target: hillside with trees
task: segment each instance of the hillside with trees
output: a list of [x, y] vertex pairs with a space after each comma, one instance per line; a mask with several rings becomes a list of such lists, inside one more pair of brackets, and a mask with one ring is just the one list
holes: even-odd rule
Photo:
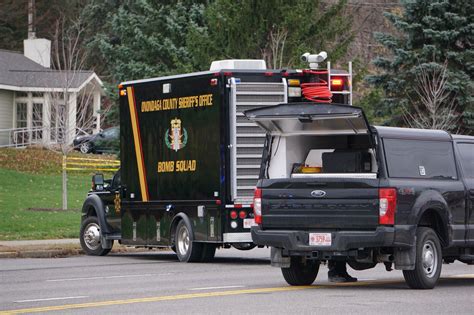
[[[206, 70], [213, 59], [252, 58], [265, 59], [269, 68], [302, 67], [298, 56], [307, 51], [316, 52], [326, 50], [333, 65], [342, 65], [353, 60], [355, 76], [354, 80], [355, 104], [363, 107], [371, 120], [376, 124], [448, 129], [454, 132], [474, 133], [473, 82], [474, 5], [468, 0], [369, 0], [362, 2], [354, 0], [299, 0], [290, 2], [279, 0], [198, 0], [168, 0], [162, 1], [140, 0], [36, 0], [36, 36], [53, 39], [59, 20], [72, 27], [82, 26], [83, 31], [79, 42], [87, 56], [85, 68], [93, 69], [103, 80], [113, 109], [115, 109], [116, 87], [120, 81], [188, 72]], [[0, 0], [1, 9], [0, 16], [0, 49], [21, 51], [27, 30], [27, 0]], [[107, 124], [114, 124], [117, 120], [117, 110], [110, 110]]]

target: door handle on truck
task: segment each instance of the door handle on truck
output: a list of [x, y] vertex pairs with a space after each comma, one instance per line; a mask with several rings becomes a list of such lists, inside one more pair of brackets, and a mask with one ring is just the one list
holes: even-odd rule
[[474, 189], [470, 189], [469, 191], [469, 195], [472, 199], [474, 196]]

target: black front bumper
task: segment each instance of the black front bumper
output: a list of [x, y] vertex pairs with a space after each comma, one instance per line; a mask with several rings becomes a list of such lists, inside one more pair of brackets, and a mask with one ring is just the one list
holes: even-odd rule
[[404, 244], [396, 244], [395, 239], [395, 228], [388, 226], [380, 226], [371, 231], [310, 231], [313, 232], [320, 232], [331, 233], [332, 242], [330, 246], [309, 246], [309, 231], [279, 230], [262, 230], [261, 226], [254, 226], [251, 231], [253, 242], [258, 245], [270, 246], [298, 252], [329, 251], [339, 252], [362, 248], [368, 248], [391, 247], [403, 245]]

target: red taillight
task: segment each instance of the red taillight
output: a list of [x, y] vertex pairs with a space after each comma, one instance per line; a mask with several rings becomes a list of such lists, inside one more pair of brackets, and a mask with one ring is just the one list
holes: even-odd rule
[[232, 220], [237, 219], [238, 216], [237, 211], [234, 210], [230, 212], [230, 216]]
[[254, 192], [253, 207], [254, 217], [256, 225], [257, 224], [262, 224], [262, 215], [261, 211], [262, 201], [261, 199], [262, 195], [262, 191], [260, 188], [256, 188]]
[[245, 219], [247, 215], [247, 212], [242, 210], [242, 211], [239, 212], [239, 218], [241, 219]]
[[334, 91], [342, 91], [344, 86], [344, 79], [342, 78], [337, 77], [333, 77], [332, 79], [331, 77], [331, 90]]
[[379, 223], [386, 225], [394, 225], [396, 209], [397, 199], [397, 193], [395, 188], [380, 188], [379, 191]]
[[212, 78], [210, 81], [210, 85], [213, 86], [217, 86], [218, 82], [218, 79], [216, 78]]

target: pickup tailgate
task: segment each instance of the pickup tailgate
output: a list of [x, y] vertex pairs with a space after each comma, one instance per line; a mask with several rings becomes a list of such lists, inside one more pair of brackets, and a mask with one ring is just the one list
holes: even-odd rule
[[316, 179], [267, 179], [259, 181], [259, 186], [262, 190], [262, 229], [371, 229], [375, 229], [378, 224], [379, 212], [379, 198], [378, 194], [379, 180], [375, 179], [348, 178], [340, 179], [329, 178], [325, 179], [320, 178]]

